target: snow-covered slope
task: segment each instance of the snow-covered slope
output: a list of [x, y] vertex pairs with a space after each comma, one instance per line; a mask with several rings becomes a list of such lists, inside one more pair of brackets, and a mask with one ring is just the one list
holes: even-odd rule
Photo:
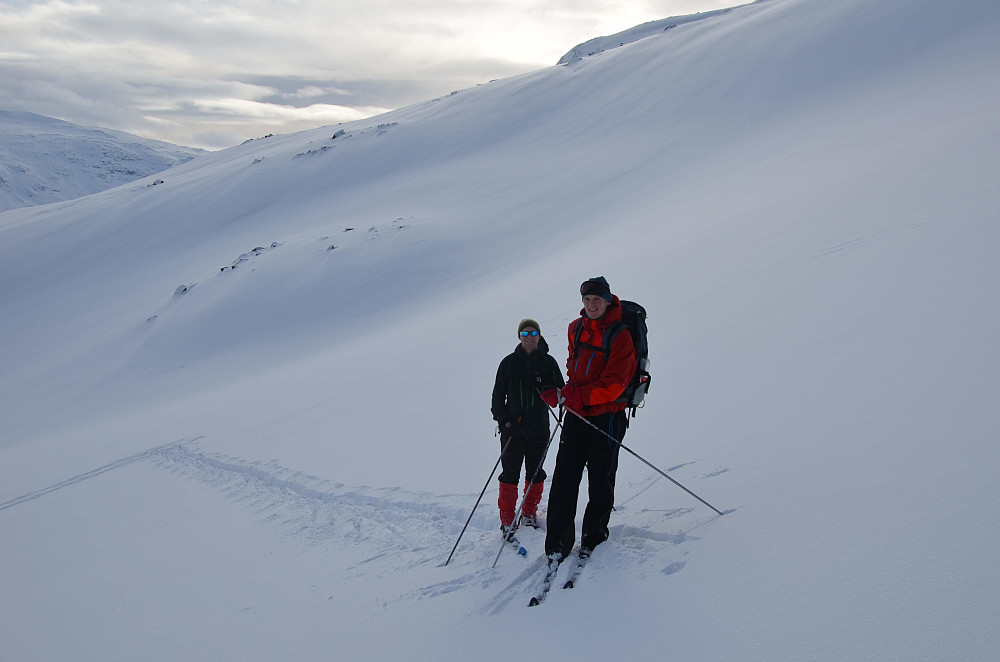
[[22, 207], [64, 201], [111, 188], [156, 173], [193, 158], [204, 151], [141, 138], [113, 130], [81, 127], [56, 119], [25, 112], [0, 110], [0, 211]]
[[[0, 585], [0, 655], [4, 660], [81, 659], [510, 659], [507, 636], [519, 654], [549, 659], [826, 660], [985, 660], [1000, 652], [995, 506], [1000, 498], [997, 395], [998, 203], [1000, 8], [990, 0], [951, 5], [930, 0], [767, 0], [653, 34], [541, 71], [476, 87], [366, 121], [261, 140], [206, 156], [137, 182], [74, 201], [0, 213]], [[541, 537], [525, 534], [528, 559], [498, 553], [495, 477], [486, 481], [500, 449], [488, 412], [493, 376], [522, 316], [538, 319], [557, 359], [565, 359], [564, 328], [579, 312], [578, 284], [596, 273], [648, 309], [654, 385], [624, 443], [727, 514], [717, 516], [627, 453], [622, 455], [611, 540], [598, 548], [579, 586], [526, 610], [541, 563]], [[450, 564], [442, 566], [484, 482], [489, 488]]]

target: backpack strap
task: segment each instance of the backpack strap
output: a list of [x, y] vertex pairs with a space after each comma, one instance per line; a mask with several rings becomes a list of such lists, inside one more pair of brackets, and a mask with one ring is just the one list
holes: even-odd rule
[[617, 335], [622, 331], [628, 328], [626, 324], [620, 320], [610, 325], [610, 334], [607, 329], [605, 332], [605, 346], [602, 351], [608, 356], [610, 356], [611, 347]]
[[574, 359], [578, 358], [581, 347], [585, 347], [594, 351], [600, 351], [605, 355], [606, 361], [609, 356], [613, 342], [616, 337], [622, 330], [628, 327], [623, 321], [617, 321], [610, 324], [604, 331], [602, 341], [602, 346], [597, 346], [581, 342], [582, 332], [585, 318], [581, 317], [576, 327], [574, 338]]

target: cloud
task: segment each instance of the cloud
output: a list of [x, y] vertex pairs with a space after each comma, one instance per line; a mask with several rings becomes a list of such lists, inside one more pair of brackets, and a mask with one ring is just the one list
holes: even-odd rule
[[325, 104], [315, 104], [304, 107], [296, 107], [265, 103], [239, 98], [194, 101], [193, 106], [200, 115], [229, 118], [233, 120], [253, 124], [261, 122], [294, 123], [310, 123], [316, 126], [360, 119], [384, 112], [390, 109], [380, 108], [350, 107]]
[[342, 94], [350, 96], [352, 93], [348, 90], [344, 90], [337, 88], [325, 88], [313, 85], [306, 85], [291, 93], [282, 94], [283, 98], [306, 99], [320, 97], [330, 94]]
[[47, 0], [0, 3], [0, 89], [8, 109], [36, 112], [80, 124], [106, 126], [172, 142], [211, 149], [229, 146], [266, 133], [282, 133], [361, 117], [446, 94], [454, 90], [554, 64], [562, 54], [581, 41], [663, 16], [725, 6], [717, 0], [663, 0], [642, 3], [606, 0], [511, 0], [495, 3], [467, 0], [248, 0], [139, 3], [123, 0]]

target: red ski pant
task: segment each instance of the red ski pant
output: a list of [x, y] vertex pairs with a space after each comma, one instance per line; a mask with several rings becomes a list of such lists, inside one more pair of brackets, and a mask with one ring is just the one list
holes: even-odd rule
[[522, 514], [535, 517], [538, 503], [541, 498], [541, 484], [548, 477], [541, 465], [548, 440], [548, 435], [516, 435], [510, 438], [501, 435], [501, 459], [502, 471], [499, 477], [500, 491], [498, 502], [500, 512], [501, 524], [508, 527], [516, 514], [517, 492], [522, 463], [525, 469], [525, 491], [527, 495]]

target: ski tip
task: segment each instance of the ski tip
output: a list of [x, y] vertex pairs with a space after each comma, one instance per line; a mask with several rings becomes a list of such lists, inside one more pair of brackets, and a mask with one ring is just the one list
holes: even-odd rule
[[527, 556], [527, 550], [523, 546], [518, 549], [518, 555], [525, 557]]

